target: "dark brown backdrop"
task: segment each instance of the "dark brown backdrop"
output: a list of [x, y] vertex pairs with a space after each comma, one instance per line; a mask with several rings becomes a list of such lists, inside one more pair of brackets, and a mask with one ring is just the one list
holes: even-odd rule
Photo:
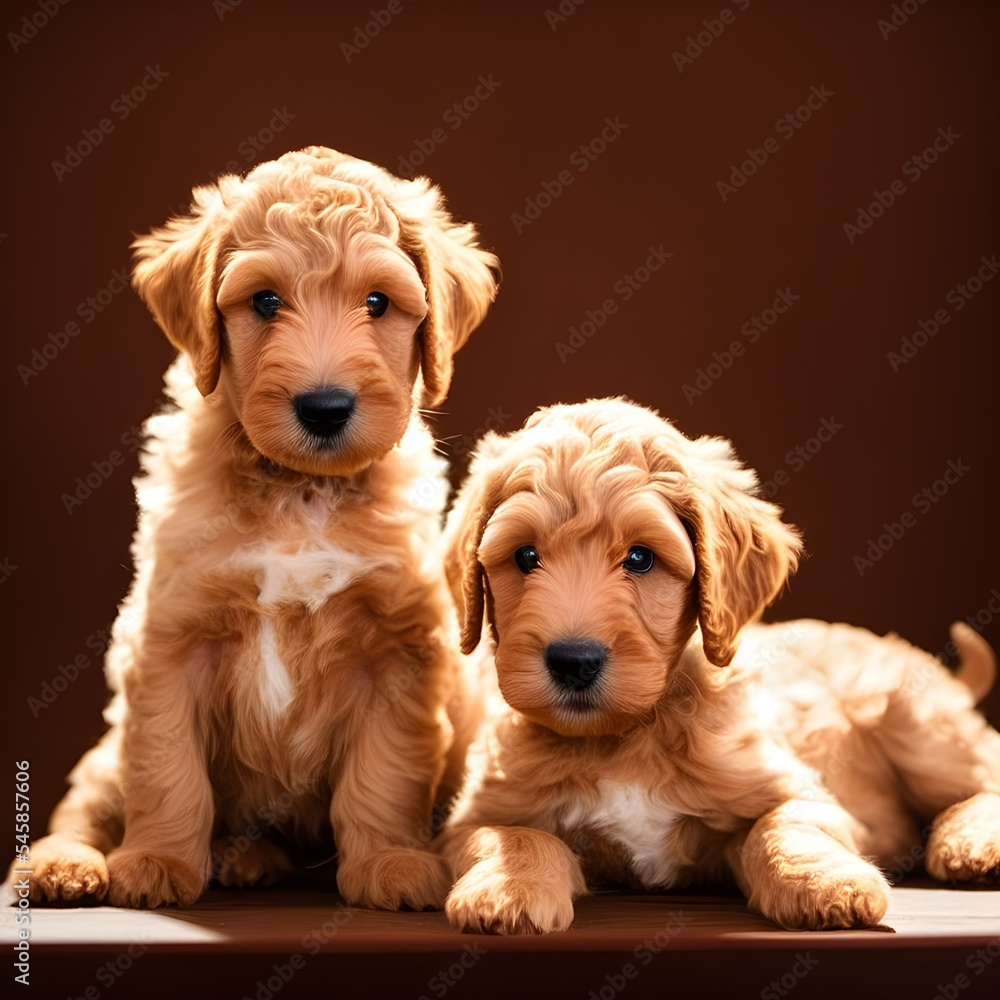
[[[136, 456], [129, 432], [154, 408], [170, 350], [132, 291], [113, 292], [131, 238], [183, 204], [193, 183], [309, 143], [325, 143], [397, 169], [434, 144], [422, 166], [503, 260], [505, 281], [497, 306], [458, 360], [454, 392], [435, 426], [462, 468], [470, 439], [491, 419], [513, 429], [539, 404], [622, 392], [673, 417], [685, 432], [729, 435], [804, 531], [812, 554], [774, 614], [839, 619], [901, 634], [936, 652], [944, 648], [949, 620], [982, 614], [985, 635], [1000, 644], [995, 496], [998, 282], [952, 294], [997, 251], [996, 10], [988, 3], [902, 4], [891, 31], [892, 3], [627, 4], [587, 0], [561, 22], [546, 16], [547, 3], [472, 5], [393, 0], [398, 11], [354, 54], [343, 49], [386, 0], [345, 3], [69, 3], [48, 19], [27, 0], [4, 15], [5, 49], [4, 265], [2, 399], [8, 451], [2, 546], [9, 757], [31, 760], [37, 833], [78, 754], [101, 732], [103, 635], [128, 584]], [[905, 513], [910, 526], [862, 576], [853, 560]], [[939, 310], [947, 321], [895, 372], [888, 356]], [[611, 299], [616, 311], [564, 361], [556, 348]], [[754, 343], [740, 329], [770, 307], [779, 289], [795, 301]], [[894, 200], [851, 243], [845, 229], [880, 191]], [[95, 465], [109, 475], [70, 513], [63, 498]], [[645, 263], [652, 247], [672, 255], [635, 290], [616, 283]], [[100, 143], [65, 172], [52, 167], [107, 118]], [[724, 199], [718, 187], [749, 156], [765, 161]], [[920, 497], [950, 465], [967, 470], [933, 503]], [[799, 128], [781, 124], [812, 96], [814, 107]], [[50, 706], [32, 709], [48, 683], [66, 688]], [[925, 171], [911, 160], [937, 139], [940, 148]], [[43, 25], [27, 39], [22, 16]], [[722, 368], [734, 340], [745, 349]], [[525, 227], [513, 215], [538, 214]]]

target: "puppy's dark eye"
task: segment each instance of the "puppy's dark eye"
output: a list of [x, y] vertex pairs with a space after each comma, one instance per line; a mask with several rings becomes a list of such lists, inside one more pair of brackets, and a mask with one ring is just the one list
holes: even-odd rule
[[383, 315], [386, 311], [390, 302], [389, 298], [383, 293], [375, 291], [370, 293], [366, 299], [366, 305], [370, 315], [377, 318]]
[[251, 303], [254, 310], [262, 319], [268, 320], [273, 318], [283, 303], [277, 293], [272, 290], [264, 290], [256, 293], [252, 296]]
[[540, 556], [534, 546], [528, 545], [524, 545], [515, 550], [514, 555], [514, 560], [520, 571], [524, 574], [528, 574], [540, 565]]
[[653, 552], [649, 549], [643, 546], [632, 546], [629, 551], [623, 565], [625, 569], [633, 573], [641, 574], [646, 573], [652, 568], [655, 562], [655, 557]]

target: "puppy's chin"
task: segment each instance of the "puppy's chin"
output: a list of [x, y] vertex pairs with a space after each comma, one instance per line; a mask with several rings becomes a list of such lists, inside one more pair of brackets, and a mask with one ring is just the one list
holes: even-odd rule
[[275, 465], [305, 476], [324, 478], [349, 478], [357, 475], [369, 467], [381, 457], [342, 455], [335, 453], [327, 454], [323, 452], [309, 454], [278, 452], [269, 454], [261, 450], [262, 456]]
[[637, 714], [609, 711], [596, 704], [592, 707], [568, 706], [557, 704], [534, 706], [519, 712], [528, 719], [562, 736], [570, 738], [585, 738], [621, 736], [637, 727], [648, 723], [652, 717], [652, 711]]
[[643, 719], [624, 717], [617, 713], [610, 713], [599, 708], [566, 708], [562, 706], [554, 705], [521, 712], [528, 718], [561, 736], [575, 738], [618, 736], [622, 735], [641, 723]]
[[500, 670], [498, 676], [501, 693], [508, 705], [529, 720], [565, 737], [596, 737], [621, 735], [638, 726], [648, 723], [653, 713], [653, 706], [630, 706], [612, 705], [607, 691], [596, 687], [583, 691], [560, 690], [541, 674], [529, 672], [511, 676]]
[[340, 447], [338, 442], [320, 443], [316, 446], [300, 441], [285, 443], [269, 435], [263, 440], [255, 440], [254, 436], [248, 433], [248, 437], [254, 449], [278, 470], [283, 469], [305, 476], [327, 478], [355, 476], [369, 467], [389, 450], [391, 445], [375, 455], [368, 449], [359, 449], [355, 447]]
[[398, 442], [405, 429], [405, 423], [399, 428], [377, 424], [373, 427], [350, 426], [329, 438], [316, 437], [293, 424], [283, 431], [273, 427], [256, 427], [251, 420], [243, 425], [252, 446], [265, 458], [276, 465], [304, 475], [316, 477], [351, 477], [361, 473], [384, 458]]

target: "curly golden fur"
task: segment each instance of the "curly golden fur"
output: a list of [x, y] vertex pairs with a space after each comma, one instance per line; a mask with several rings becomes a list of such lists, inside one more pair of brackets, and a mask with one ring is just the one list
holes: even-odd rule
[[[454, 222], [428, 180], [400, 181], [372, 164], [313, 146], [193, 191], [192, 212], [135, 241], [134, 285], [180, 355], [166, 377], [170, 405], [150, 419], [137, 489], [141, 516], [133, 546], [136, 577], [117, 621], [105, 668], [114, 696], [106, 714], [111, 729], [71, 774], [71, 788], [51, 819], [51, 835], [33, 846], [32, 896], [38, 901], [91, 897], [126, 906], [192, 903], [213, 873], [226, 885], [276, 879], [291, 868], [296, 849], [338, 854], [338, 886], [350, 903], [387, 908], [441, 905], [449, 884], [442, 860], [426, 850], [433, 799], [456, 782], [468, 737], [468, 696], [453, 636], [456, 625], [441, 566], [440, 521], [446, 489], [444, 467], [416, 407], [440, 404], [449, 388], [453, 356], [483, 318], [496, 292], [496, 258], [477, 247], [474, 229]], [[253, 305], [264, 291], [281, 303], [270, 316]]]
[[925, 849], [927, 869], [937, 878], [963, 883], [1000, 877], [1000, 736], [974, 708], [973, 690], [990, 686], [994, 659], [986, 642], [964, 625], [952, 630], [966, 663], [959, 681], [932, 657], [895, 637], [879, 638], [862, 629], [812, 620], [762, 626], [755, 621], [783, 588], [801, 553], [800, 536], [780, 519], [780, 509], [754, 496], [757, 476], [737, 461], [727, 440], [688, 439], [657, 414], [620, 400], [600, 400], [536, 412], [520, 432], [483, 439], [446, 530], [448, 578], [464, 618], [463, 647], [471, 652], [489, 626], [498, 681], [482, 730], [470, 750], [468, 779], [440, 844], [458, 879], [445, 905], [452, 924], [465, 930], [516, 933], [564, 930], [573, 918], [573, 900], [591, 884], [614, 883], [650, 888], [735, 880], [753, 910], [788, 928], [834, 928], [877, 925], [887, 910], [887, 882], [881, 870], [922, 849], [921, 824], [933, 823]]

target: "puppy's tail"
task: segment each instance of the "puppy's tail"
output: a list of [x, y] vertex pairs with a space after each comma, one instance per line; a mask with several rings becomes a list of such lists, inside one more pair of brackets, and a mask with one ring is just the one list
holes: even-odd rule
[[960, 662], [956, 677], [972, 691], [976, 704], [980, 702], [992, 688], [996, 675], [996, 657], [990, 644], [977, 632], [964, 622], [956, 621], [950, 627], [951, 638], [958, 650]]

